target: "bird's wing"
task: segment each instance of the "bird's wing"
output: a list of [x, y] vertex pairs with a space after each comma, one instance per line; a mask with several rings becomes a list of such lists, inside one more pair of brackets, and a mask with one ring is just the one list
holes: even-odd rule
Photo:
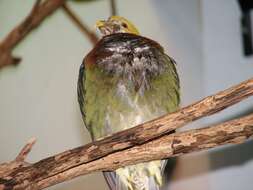
[[164, 53], [165, 60], [165, 64], [169, 65], [169, 69], [168, 71], [170, 76], [172, 76], [172, 79], [169, 80], [172, 80], [172, 88], [174, 92], [175, 98], [175, 106], [178, 108], [180, 104], [180, 82], [176, 67], [176, 63], [177, 64], [175, 60], [171, 57]]
[[79, 71], [79, 74], [77, 86], [78, 100], [80, 108], [80, 109], [84, 123], [86, 127], [89, 131], [91, 135], [91, 138], [94, 139], [94, 136], [91, 129], [87, 124], [85, 118], [86, 118], [85, 107], [85, 92], [86, 94], [85, 85], [85, 78], [86, 80], [85, 71], [85, 64], [83, 64], [85, 63], [81, 64]]
[[80, 108], [80, 109], [83, 119], [85, 119], [84, 107], [84, 103], [85, 89], [84, 85], [85, 81], [84, 82], [85, 78], [85, 68], [84, 64], [81, 64], [79, 71], [79, 74], [77, 86], [78, 100]]

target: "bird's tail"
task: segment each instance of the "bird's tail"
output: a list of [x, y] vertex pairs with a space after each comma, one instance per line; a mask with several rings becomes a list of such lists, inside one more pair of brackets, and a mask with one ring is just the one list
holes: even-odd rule
[[129, 166], [116, 170], [116, 172], [103, 172], [105, 178], [110, 190], [159, 190], [159, 189], [163, 182], [162, 175], [164, 166], [166, 163], [166, 161], [152, 161], [152, 162], [137, 164], [138, 165]]

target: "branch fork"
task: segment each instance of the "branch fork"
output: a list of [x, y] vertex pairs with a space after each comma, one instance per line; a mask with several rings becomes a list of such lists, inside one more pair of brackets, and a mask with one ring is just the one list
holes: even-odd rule
[[46, 0], [42, 2], [40, 0], [36, 0], [36, 1], [31, 11], [26, 18], [9, 33], [3, 40], [0, 44], [0, 68], [9, 65], [16, 65], [21, 62], [21, 57], [16, 57], [11, 54], [13, 50], [27, 35], [35, 29], [49, 16], [59, 8], [63, 8], [64, 11], [77, 26], [81, 32], [85, 34], [93, 45], [98, 41], [97, 37], [93, 32], [89, 30], [87, 26], [83, 23], [81, 21], [70, 8], [64, 0]]

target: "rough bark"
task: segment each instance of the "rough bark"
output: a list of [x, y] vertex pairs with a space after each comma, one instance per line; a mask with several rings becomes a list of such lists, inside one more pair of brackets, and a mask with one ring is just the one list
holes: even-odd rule
[[238, 143], [252, 135], [253, 115], [209, 128], [198, 130], [194, 130], [187, 132], [169, 135], [169, 132], [182, 126], [190, 122], [215, 113], [248, 97], [253, 94], [253, 78], [240, 84], [218, 93], [216, 95], [210, 96], [196, 103], [181, 109], [173, 113], [124, 131], [115, 134], [99, 141], [80, 147], [76, 148], [42, 160], [32, 165], [17, 167], [6, 175], [0, 175], [0, 189], [41, 189], [77, 176], [89, 173], [93, 171], [110, 170], [127, 165], [150, 160], [165, 158], [216, 146], [228, 143]]
[[[22, 149], [18, 155], [15, 159], [15, 160], [8, 163], [6, 163], [0, 164], [0, 176], [5, 176], [9, 174], [18, 168], [22, 167], [27, 166], [30, 164], [26, 162], [25, 161], [25, 160], [27, 156], [30, 152], [32, 148], [36, 141], [36, 140], [37, 139], [33, 138], [28, 141], [28, 142]], [[0, 188], [1, 190], [1, 186], [0, 184]], [[1, 181], [0, 183], [1, 185]]]
[[[209, 149], [218, 146], [231, 143], [236, 144], [241, 143], [253, 135], [253, 114], [242, 118], [226, 122], [218, 125], [196, 130], [192, 130], [184, 132], [165, 135], [159, 138], [137, 146], [117, 152], [108, 155], [84, 164], [80, 164], [85, 156], [81, 153], [85, 146], [78, 149], [74, 149], [69, 151], [75, 154], [74, 158], [71, 154], [60, 154], [27, 166], [23, 166], [16, 168], [11, 172], [0, 175], [0, 189], [27, 189], [31, 190], [38, 189], [42, 189], [53, 185], [73, 178], [82, 175], [97, 171], [103, 171], [114, 170], [121, 167], [138, 163], [177, 156], [205, 149]], [[64, 169], [64, 165], [69, 164], [71, 165], [74, 161], [77, 165], [66, 170]], [[50, 175], [51, 166], [58, 169], [58, 173]]]

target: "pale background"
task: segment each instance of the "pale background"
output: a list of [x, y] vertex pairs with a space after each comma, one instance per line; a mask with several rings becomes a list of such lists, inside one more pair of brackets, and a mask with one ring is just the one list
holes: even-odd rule
[[[0, 162], [12, 160], [26, 141], [32, 137], [36, 137], [38, 141], [29, 157], [29, 161], [33, 162], [59, 152], [90, 142], [89, 136], [83, 125], [79, 111], [76, 95], [76, 84], [79, 66], [84, 56], [91, 48], [90, 43], [68, 19], [60, 9], [47, 20], [22, 43], [15, 49], [14, 54], [20, 56], [24, 59], [18, 67], [10, 67], [0, 70]], [[245, 58], [242, 53], [242, 48], [240, 36], [240, 11], [236, 0], [118, 0], [118, 10], [121, 15], [126, 17], [137, 25], [142, 34], [159, 42], [165, 47], [167, 53], [177, 60], [181, 80], [182, 92], [182, 105], [186, 105], [203, 97], [214, 93], [253, 76], [253, 58]], [[200, 190], [204, 189], [211, 190], [237, 189], [252, 190], [253, 162], [253, 143], [249, 142], [238, 146], [230, 146], [181, 157], [172, 182], [169, 188], [179, 190]], [[0, 0], [0, 40], [4, 37], [9, 31], [27, 15], [33, 4], [34, 0]], [[78, 4], [70, 3], [71, 6], [92, 29], [96, 20], [107, 18], [109, 14], [109, 7], [107, 1], [101, 0], [90, 3]], [[93, 173], [50, 188], [56, 190], [107, 189], [101, 173]], [[218, 116], [211, 117], [200, 121], [188, 127], [197, 127], [235, 117], [236, 115], [247, 112], [252, 112], [253, 104], [253, 99], [251, 98], [246, 101], [227, 110]]]

